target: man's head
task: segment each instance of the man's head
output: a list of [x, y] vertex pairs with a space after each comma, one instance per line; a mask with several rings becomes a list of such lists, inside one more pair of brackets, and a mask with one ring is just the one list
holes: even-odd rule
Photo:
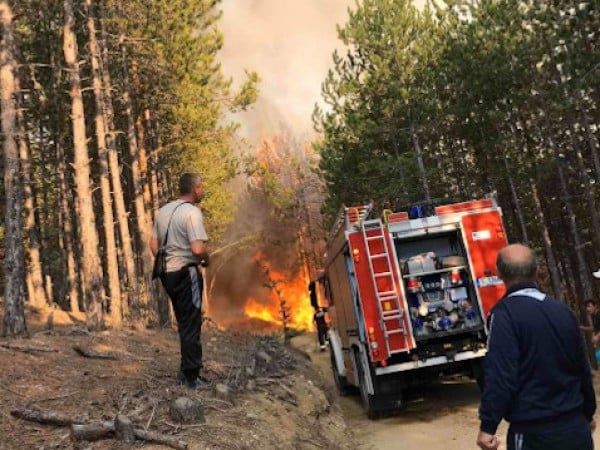
[[598, 310], [598, 308], [597, 303], [592, 300], [587, 300], [585, 303], [585, 307], [588, 314], [593, 315], [597, 314]]
[[514, 244], [506, 247], [499, 252], [497, 259], [497, 266], [500, 276], [505, 283], [507, 287], [523, 282], [535, 282], [537, 271], [537, 261], [534, 252], [528, 247], [521, 244]]
[[180, 195], [185, 198], [194, 203], [201, 201], [204, 196], [204, 192], [202, 180], [200, 174], [196, 173], [185, 173], [180, 177], [179, 184]]

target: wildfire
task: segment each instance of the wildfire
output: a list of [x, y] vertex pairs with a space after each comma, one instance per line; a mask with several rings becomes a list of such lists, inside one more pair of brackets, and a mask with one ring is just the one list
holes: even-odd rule
[[253, 259], [258, 262], [265, 271], [266, 281], [269, 286], [269, 294], [261, 301], [251, 297], [245, 301], [244, 312], [247, 317], [258, 319], [283, 326], [283, 315], [281, 309], [281, 300], [285, 301], [285, 307], [289, 315], [288, 327], [297, 329], [312, 331], [314, 327], [313, 320], [313, 310], [311, 306], [307, 287], [308, 283], [307, 277], [302, 273], [287, 275], [272, 269], [261, 254], [257, 254]]

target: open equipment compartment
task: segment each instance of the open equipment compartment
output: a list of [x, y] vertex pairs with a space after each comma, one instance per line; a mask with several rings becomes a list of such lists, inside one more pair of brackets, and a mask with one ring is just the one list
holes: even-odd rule
[[472, 276], [469, 267], [466, 248], [459, 228], [449, 231], [431, 232], [424, 236], [404, 237], [396, 236], [394, 242], [410, 316], [415, 341], [424, 341], [467, 332], [477, 331], [483, 328], [483, 321]]

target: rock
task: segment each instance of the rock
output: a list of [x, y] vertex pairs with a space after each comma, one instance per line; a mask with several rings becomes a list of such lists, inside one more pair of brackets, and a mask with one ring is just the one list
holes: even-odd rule
[[256, 357], [257, 363], [267, 366], [271, 364], [272, 360], [272, 357], [264, 351], [260, 350], [262, 351], [257, 352]]
[[205, 423], [204, 408], [201, 402], [187, 397], [180, 397], [173, 401], [170, 407], [170, 417], [177, 423]]
[[118, 414], [115, 420], [115, 430], [116, 438], [121, 441], [127, 443], [135, 443], [135, 438], [134, 429], [132, 421], [126, 416]]
[[252, 391], [256, 389], [256, 384], [255, 380], [251, 379], [247, 381], [246, 385], [246, 389], [250, 391]]
[[245, 372], [248, 377], [254, 377], [255, 375], [255, 371], [254, 367], [250, 366], [248, 366], [245, 368]]
[[255, 414], [251, 413], [247, 413], [246, 416], [249, 420], [258, 421], [260, 418]]
[[224, 401], [232, 402], [231, 401], [231, 392], [228, 386], [224, 384], [220, 383], [219, 383], [214, 386], [214, 393], [215, 397]]

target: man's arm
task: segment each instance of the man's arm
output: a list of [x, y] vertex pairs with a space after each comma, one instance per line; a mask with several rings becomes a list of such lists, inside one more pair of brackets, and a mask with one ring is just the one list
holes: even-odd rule
[[186, 225], [188, 237], [193, 255], [197, 257], [201, 265], [205, 267], [209, 265], [209, 251], [206, 242], [208, 239], [203, 222], [202, 214], [199, 209], [195, 209], [188, 218]]
[[210, 256], [209, 252], [208, 247], [204, 242], [200, 240], [195, 241], [191, 242], [191, 250], [194, 255], [198, 258], [201, 264], [206, 268], [209, 264]]
[[[513, 325], [509, 314], [505, 307], [495, 308], [490, 324], [490, 332], [488, 342], [488, 349], [485, 360], [484, 387], [479, 413], [481, 422], [480, 429], [480, 437], [491, 443], [498, 443], [497, 439], [492, 439], [500, 422], [505, 415], [512, 400], [518, 388], [518, 372], [519, 348]], [[480, 444], [481, 448], [495, 448], [494, 446], [486, 447]]]
[[153, 255], [156, 256], [158, 252], [160, 244], [159, 245], [158, 237], [157, 222], [155, 221], [152, 228], [151, 238], [148, 244]]

